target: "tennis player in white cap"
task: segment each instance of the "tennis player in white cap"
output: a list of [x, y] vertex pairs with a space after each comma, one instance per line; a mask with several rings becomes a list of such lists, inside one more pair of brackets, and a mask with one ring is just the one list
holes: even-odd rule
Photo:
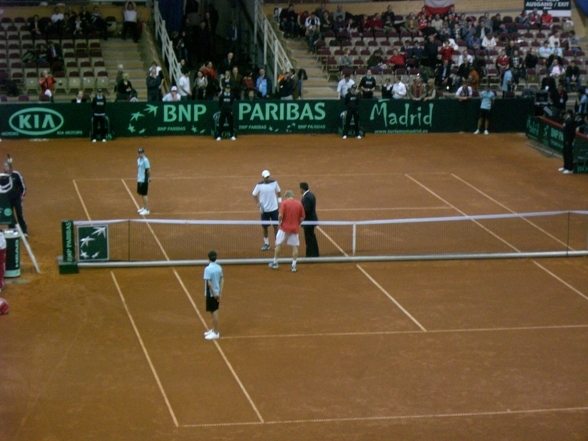
[[270, 179], [270, 174], [269, 170], [263, 170], [262, 175], [263, 180], [256, 185], [252, 193], [254, 199], [260, 211], [264, 238], [264, 244], [261, 250], [266, 251], [270, 249], [268, 234], [269, 221], [275, 221], [274, 228], [274, 239], [278, 231], [279, 206], [282, 201], [281, 194], [281, 190], [277, 181]]

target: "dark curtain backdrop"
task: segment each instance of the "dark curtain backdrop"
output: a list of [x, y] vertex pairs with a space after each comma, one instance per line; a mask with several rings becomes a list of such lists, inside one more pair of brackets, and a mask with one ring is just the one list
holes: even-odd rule
[[184, 0], [166, 0], [164, 1], [159, 1], [159, 6], [161, 14], [163, 18], [166, 22], [166, 28], [170, 37], [173, 31], [180, 31], [182, 25], [184, 13]]

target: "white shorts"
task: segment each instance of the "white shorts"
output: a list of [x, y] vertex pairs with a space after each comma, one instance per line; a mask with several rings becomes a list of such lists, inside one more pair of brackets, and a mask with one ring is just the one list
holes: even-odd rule
[[277, 234], [276, 237], [276, 245], [282, 245], [285, 241], [287, 245], [294, 246], [299, 246], [299, 234], [295, 233], [287, 233], [280, 229]]

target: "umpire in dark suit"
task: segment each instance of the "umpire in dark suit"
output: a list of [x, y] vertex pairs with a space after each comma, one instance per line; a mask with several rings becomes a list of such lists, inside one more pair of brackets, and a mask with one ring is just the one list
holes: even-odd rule
[[[301, 201], [305, 212], [305, 221], [317, 222], [318, 218], [316, 212], [316, 199], [314, 194], [309, 191], [309, 187], [306, 182], [302, 182], [299, 184], [302, 197]], [[306, 249], [306, 257], [319, 257], [319, 250], [315, 232], [316, 225], [306, 225], [302, 224], [304, 229]]]

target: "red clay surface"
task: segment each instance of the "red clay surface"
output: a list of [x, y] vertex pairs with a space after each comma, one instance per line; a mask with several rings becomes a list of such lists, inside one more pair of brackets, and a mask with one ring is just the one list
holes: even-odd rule
[[[43, 272], [37, 276], [23, 249], [21, 284], [8, 284], [1, 295], [11, 303], [11, 313], [0, 318], [0, 440], [9, 440], [320, 440], [588, 440], [588, 264], [586, 258], [302, 264], [294, 275], [285, 264], [275, 271], [263, 266], [224, 266], [226, 285], [220, 313], [220, 340], [208, 342], [201, 335], [211, 321], [204, 309], [202, 267], [82, 270], [78, 275], [59, 275], [55, 257], [61, 253], [60, 220], [138, 218], [135, 185], [137, 147], [142, 146], [152, 163], [151, 218], [190, 219], [258, 219], [251, 192], [263, 169], [269, 168], [283, 189], [297, 190], [300, 180], [308, 181], [318, 200], [318, 214], [322, 220], [357, 220], [587, 209], [588, 175], [564, 175], [556, 171], [562, 163], [527, 146], [524, 136], [513, 134], [482, 136], [453, 134], [376, 136], [344, 141], [335, 136], [242, 137], [235, 142], [196, 138], [119, 139], [105, 144], [92, 144], [85, 140], [3, 141], [0, 152], [11, 153], [29, 188], [25, 208], [31, 244]], [[262, 229], [247, 232], [244, 239], [259, 248]], [[319, 232], [319, 246], [336, 253], [326, 237]], [[407, 246], [423, 247], [432, 239], [425, 235]]]

